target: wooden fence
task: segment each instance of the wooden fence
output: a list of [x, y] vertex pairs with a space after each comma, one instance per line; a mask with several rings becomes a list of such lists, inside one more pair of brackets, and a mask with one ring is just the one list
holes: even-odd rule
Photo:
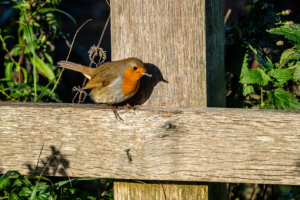
[[[128, 57], [138, 57], [146, 63], [147, 71], [154, 75], [152, 79], [142, 79], [140, 91], [129, 102], [136, 104], [144, 104], [136, 110], [119, 109], [119, 113], [125, 122], [116, 121], [113, 114], [108, 108], [94, 104], [48, 104], [0, 102], [0, 174], [10, 170], [17, 170], [23, 174], [30, 174], [41, 171], [50, 157], [54, 154], [61, 162], [49, 166], [44, 175], [65, 176], [86, 177], [115, 178], [115, 199], [226, 199], [226, 182], [258, 183], [300, 185], [300, 147], [300, 112], [239, 109], [211, 108], [206, 107], [225, 107], [223, 0], [187, 0], [183, 1], [161, 0], [111, 0], [112, 57], [114, 61]], [[37, 169], [36, 164], [44, 140], [45, 144]], [[132, 180], [142, 180], [146, 183], [133, 182]]]

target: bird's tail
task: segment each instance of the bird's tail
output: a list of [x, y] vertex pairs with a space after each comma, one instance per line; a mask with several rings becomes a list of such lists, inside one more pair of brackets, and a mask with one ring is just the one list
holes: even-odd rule
[[86, 67], [82, 65], [66, 61], [61, 61], [57, 63], [57, 67], [60, 67], [69, 69], [80, 72], [84, 75], [89, 79], [91, 79], [93, 74], [94, 74], [94, 72], [95, 68], [92, 68]]

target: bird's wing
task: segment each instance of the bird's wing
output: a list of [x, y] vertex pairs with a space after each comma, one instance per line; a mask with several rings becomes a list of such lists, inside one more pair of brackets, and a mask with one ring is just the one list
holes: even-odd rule
[[95, 87], [104, 87], [108, 86], [111, 82], [118, 78], [120, 71], [119, 67], [115, 65], [112, 63], [104, 63], [104, 64], [98, 67], [96, 72], [93, 77], [91, 77], [90, 81], [85, 85], [84, 89], [91, 89]]

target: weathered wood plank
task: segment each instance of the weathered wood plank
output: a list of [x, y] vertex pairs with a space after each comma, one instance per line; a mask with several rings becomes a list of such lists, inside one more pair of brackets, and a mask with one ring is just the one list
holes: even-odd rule
[[[131, 105], [178, 106], [203, 107], [211, 106], [218, 107], [224, 107], [226, 103], [225, 93], [224, 64], [224, 29], [223, 18], [224, 2], [220, 0], [179, 0], [175, 1], [171, 0], [149, 0], [145, 1], [129, 0], [111, 0], [111, 31], [112, 59], [117, 60], [129, 57], [137, 57], [141, 59], [146, 63], [147, 71], [153, 75], [151, 79], [143, 77], [141, 81], [140, 89], [135, 96], [128, 100]], [[194, 184], [199, 191], [207, 189], [207, 186]], [[130, 190], [127, 194], [123, 193], [123, 199], [131, 195], [133, 190]], [[144, 184], [140, 186], [143, 191], [147, 190], [148, 186]], [[182, 185], [178, 185], [177, 191], [173, 193], [178, 195]], [[185, 199], [195, 199], [192, 194]], [[214, 198], [218, 200], [225, 199], [226, 195], [223, 197]], [[172, 199], [183, 199], [178, 196]], [[168, 183], [163, 187], [169, 187]], [[130, 184], [133, 188], [139, 186], [134, 186]], [[225, 188], [221, 186], [217, 188]], [[122, 199], [120, 195], [118, 199]]]
[[[221, 0], [181, 0], [177, 1], [169, 0], [149, 0], [145, 1], [129, 0], [113, 0], [111, 3], [111, 30], [112, 59], [117, 60], [129, 57], [137, 57], [141, 59], [145, 62], [149, 72], [153, 74], [153, 79], [142, 78], [141, 85], [142, 90], [139, 90], [138, 94], [133, 97], [132, 102], [147, 105], [154, 105], [204, 107], [210, 106], [219, 107], [225, 106], [226, 97], [224, 66], [224, 17], [223, 12], [225, 3]], [[159, 82], [166, 79], [169, 83]]]
[[[41, 171], [48, 157], [54, 154], [61, 160], [69, 175], [84, 177], [97, 177], [123, 179], [191, 181], [226, 182], [266, 183], [273, 184], [300, 184], [300, 147], [300, 111], [282, 111], [216, 108], [183, 108], [161, 107], [139, 107], [136, 111], [121, 109], [119, 113], [125, 122], [116, 121], [111, 110], [99, 105], [87, 104], [83, 105], [71, 104], [45, 104], [0, 102], [0, 173], [9, 170], [17, 170], [24, 174], [34, 173], [37, 161], [43, 141], [46, 140], [37, 172]], [[57, 168], [57, 164], [53, 163], [45, 173], [52, 175]], [[126, 149], [130, 149], [132, 161], [127, 158]], [[55, 175], [64, 175], [61, 165]], [[175, 128], [166, 129], [166, 123], [171, 123]]]
[[136, 199], [151, 200], [182, 199], [208, 200], [220, 200], [225, 199], [227, 191], [226, 184], [211, 183], [195, 182], [180, 182], [158, 181], [148, 181], [144, 182], [138, 181], [118, 180], [114, 180], [114, 198], [121, 200], [134, 200]]
[[194, 183], [185, 182], [185, 184], [176, 182], [166, 183], [162, 184], [159, 182], [147, 182], [147, 184], [141, 184], [141, 182], [129, 181], [119, 180], [114, 181], [115, 194], [114, 198], [122, 200], [133, 200], [137, 199], [150, 200], [156, 199], [154, 200], [177, 199], [190, 199], [203, 200], [207, 200], [208, 192], [207, 186], [202, 184], [202, 188], [200, 183], [197, 184], [193, 182]]

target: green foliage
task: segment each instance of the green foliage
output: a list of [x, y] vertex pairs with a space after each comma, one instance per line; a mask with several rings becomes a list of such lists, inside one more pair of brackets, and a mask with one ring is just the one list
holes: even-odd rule
[[[60, 27], [55, 13], [63, 13], [75, 22], [75, 20], [67, 13], [56, 8], [56, 7], [60, 2], [60, 0], [50, 0], [46, 1], [36, 0], [12, 0], [5, 2], [15, 5], [11, 8], [18, 11], [14, 19], [14, 26], [10, 26], [9, 30], [0, 31], [0, 38], [3, 48], [7, 53], [4, 58], [4, 64], [5, 78], [0, 79], [0, 100], [19, 101], [44, 101], [43, 95], [44, 96], [50, 95], [48, 87], [52, 84], [45, 86], [38, 85], [40, 75], [48, 78], [49, 83], [55, 84], [57, 76], [59, 72], [53, 64], [53, 60], [51, 54], [55, 49], [54, 41], [58, 38], [66, 38], [64, 34], [60, 31]], [[17, 27], [17, 35], [14, 37], [7, 34], [9, 32]], [[57, 94], [51, 94], [50, 99], [55, 101], [59, 101]], [[10, 45], [13, 39], [14, 45], [8, 51], [7, 40], [10, 39]]]
[[244, 84], [256, 84], [260, 86], [264, 86], [267, 85], [270, 80], [271, 80], [269, 75], [266, 74], [262, 69], [258, 68], [257, 68], [253, 70], [250, 70], [241, 76], [241, 78], [240, 82]]
[[268, 70], [268, 74], [273, 80], [273, 84], [277, 86], [279, 86], [283, 84], [287, 83], [287, 81], [293, 78], [292, 73], [293, 75], [293, 71], [286, 69], [273, 69], [269, 71]]
[[22, 199], [43, 200], [54, 199], [52, 200], [61, 199], [65, 200], [72, 199], [82, 200], [95, 199], [102, 199], [113, 200], [111, 194], [108, 194], [101, 197], [100, 196], [103, 191], [98, 190], [98, 195], [89, 193], [84, 186], [88, 181], [92, 181], [99, 180], [98, 178], [77, 178], [69, 180], [64, 181], [60, 181], [56, 183], [52, 183], [52, 181], [45, 177], [41, 176], [36, 176], [32, 175], [28, 176], [21, 175], [18, 171], [9, 171], [0, 177], [0, 198], [13, 199]]
[[274, 28], [268, 31], [270, 32], [270, 33], [279, 35], [283, 35], [288, 39], [296, 42], [297, 43], [295, 47], [298, 49], [300, 48], [299, 44], [300, 46], [300, 24], [292, 24], [288, 25], [285, 25], [278, 28]]
[[[282, 21], [280, 15], [285, 15], [290, 12], [285, 11], [275, 14], [272, 6], [267, 4], [265, 0], [256, 1], [254, 0], [249, 0], [247, 5], [251, 6], [251, 12], [248, 14], [241, 14], [239, 24], [230, 28], [226, 28], [226, 37], [228, 44], [225, 49], [230, 49], [234, 46], [236, 49], [240, 49], [241, 54], [235, 54], [233, 57], [231, 53], [226, 51], [226, 62], [225, 67], [235, 59], [236, 63], [230, 67], [226, 67], [227, 71], [231, 72], [232, 78], [228, 88], [232, 92], [227, 96], [228, 107], [245, 107], [267, 109], [275, 109], [300, 110], [300, 104], [298, 98], [299, 90], [298, 92], [300, 77], [300, 25]], [[279, 51], [276, 41], [277, 35], [284, 35], [285, 38], [290, 40], [295, 45], [291, 48], [285, 50], [281, 53], [279, 62], [276, 63], [274, 58], [279, 56]], [[253, 68], [249, 68], [252, 64]]]
[[277, 108], [279, 109], [292, 110], [300, 110], [300, 105], [299, 100], [294, 97], [291, 93], [281, 88], [277, 88], [274, 90], [268, 91], [268, 98], [269, 102]]

